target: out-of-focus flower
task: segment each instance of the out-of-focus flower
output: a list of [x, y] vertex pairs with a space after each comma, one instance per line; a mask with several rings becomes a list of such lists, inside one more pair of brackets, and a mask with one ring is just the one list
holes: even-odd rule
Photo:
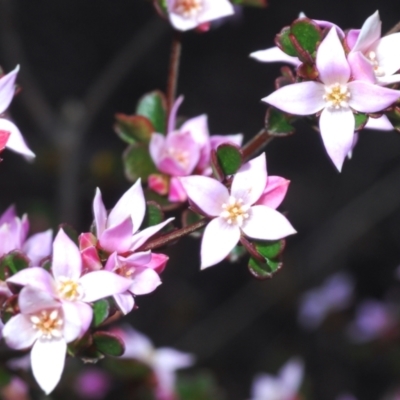
[[176, 370], [189, 367], [194, 364], [194, 356], [190, 354], [181, 352], [171, 348], [160, 348], [156, 349], [149, 338], [129, 326], [125, 326], [121, 329], [113, 330], [117, 335], [121, 337], [125, 344], [125, 353], [120, 357], [127, 359], [135, 359], [149, 366], [153, 371], [157, 380], [157, 388], [156, 390], [157, 400], [176, 400], [175, 392]]
[[76, 308], [62, 308], [60, 302], [56, 301], [50, 294], [27, 285], [20, 292], [18, 302], [20, 313], [10, 319], [3, 328], [3, 335], [8, 346], [18, 350], [32, 347], [31, 354], [31, 363], [33, 375], [41, 388], [48, 394], [53, 390], [59, 381], [64, 367], [67, 344], [80, 336], [81, 332], [81, 317]]
[[[292, 234], [297, 233], [287, 219], [275, 209], [282, 200], [286, 191], [281, 185], [277, 185], [276, 190], [269, 191], [265, 155], [263, 154], [243, 165], [233, 177], [230, 191], [221, 183], [214, 179], [202, 176], [182, 177], [181, 181], [191, 201], [207, 216], [213, 218], [204, 231], [201, 247], [201, 269], [206, 268], [216, 264], [224, 259], [239, 241], [242, 233], [251, 238], [265, 240], [277, 240]], [[272, 181], [273, 186], [276, 181]]]
[[1, 399], [6, 400], [29, 400], [30, 398], [29, 393], [29, 389], [26, 383], [21, 379], [17, 377], [12, 377], [10, 382], [6, 385], [1, 388], [0, 391]]
[[299, 390], [303, 378], [304, 370], [303, 362], [300, 359], [294, 358], [288, 361], [280, 370], [276, 376], [268, 374], [260, 374], [255, 377], [252, 385], [251, 398], [250, 400], [295, 400]]
[[100, 400], [104, 398], [109, 390], [111, 384], [110, 380], [110, 376], [102, 370], [98, 368], [85, 368], [78, 376], [75, 382], [74, 388], [76, 393], [82, 397], [86, 399], [96, 400]]
[[337, 169], [341, 171], [344, 160], [352, 148], [355, 128], [355, 118], [352, 110], [368, 113], [379, 112], [396, 102], [400, 96], [399, 91], [381, 87], [364, 80], [349, 81], [351, 77], [351, 69], [335, 27], [333, 27], [317, 49], [316, 64], [321, 82], [313, 81], [307, 81], [284, 86], [262, 100], [286, 112], [296, 115], [310, 115], [321, 112], [319, 123], [321, 135], [327, 152]]
[[354, 286], [353, 281], [350, 276], [344, 273], [337, 273], [325, 280], [325, 281], [320, 287], [312, 289], [303, 294], [300, 300], [298, 318], [301, 325], [308, 329], [316, 329], [330, 312], [342, 310], [347, 307], [352, 299]]
[[225, 135], [216, 135], [210, 136], [208, 126], [206, 115], [202, 115], [189, 119], [178, 129], [176, 129], [176, 117], [179, 107], [183, 100], [182, 95], [176, 101], [171, 111], [168, 123], [168, 132], [166, 136], [159, 133], [153, 133], [149, 146], [150, 154], [158, 170], [170, 178], [168, 182], [157, 174], [150, 175], [149, 180], [149, 187], [156, 192], [162, 195], [169, 193], [168, 197], [171, 202], [182, 202], [187, 200], [187, 196], [178, 178], [179, 177], [195, 174], [204, 175], [210, 175], [212, 172], [210, 164], [211, 156], [211, 150], [216, 148], [223, 143], [232, 143], [240, 146], [243, 138], [243, 134]]
[[[30, 159], [34, 158], [35, 154], [28, 148], [20, 131], [14, 123], [4, 118], [0, 118], [0, 131], [4, 131], [9, 132], [10, 135], [6, 143], [5, 147]], [[0, 115], [6, 111], [10, 104], [14, 96], [15, 90], [15, 82], [19, 69], [18, 65], [14, 70], [5, 75], [0, 78]]]
[[[381, 37], [381, 23], [378, 10], [367, 19], [360, 30], [351, 29], [346, 36], [346, 40], [347, 44], [351, 50], [348, 57], [350, 61], [357, 53], [361, 53], [365, 61], [371, 65], [377, 82], [383, 85], [400, 82], [400, 74], [395, 74], [400, 68], [400, 58], [398, 50], [400, 46], [400, 32]], [[353, 76], [357, 79], [360, 73], [364, 73], [359, 69], [360, 63], [351, 63]]]
[[227, 0], [167, 0], [167, 7], [170, 21], [174, 28], [181, 31], [184, 31], [192, 29], [202, 25], [210, 21], [230, 15], [234, 14], [234, 9], [231, 3]]
[[396, 326], [396, 316], [393, 308], [389, 305], [376, 300], [366, 300], [358, 305], [354, 321], [349, 324], [347, 331], [349, 337], [353, 342], [362, 343], [377, 339], [390, 333]]

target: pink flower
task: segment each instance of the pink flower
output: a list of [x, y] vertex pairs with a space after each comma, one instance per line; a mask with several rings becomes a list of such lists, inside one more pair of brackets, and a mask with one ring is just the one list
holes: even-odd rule
[[190, 175], [194, 173], [204, 175], [210, 175], [212, 172], [210, 164], [211, 156], [211, 150], [217, 148], [220, 144], [229, 142], [240, 146], [243, 138], [243, 134], [225, 135], [214, 135], [210, 137], [206, 115], [201, 115], [187, 120], [179, 129], [175, 129], [178, 109], [183, 100], [182, 95], [176, 101], [169, 117], [168, 126], [168, 132], [166, 136], [159, 133], [153, 133], [149, 146], [150, 154], [158, 170], [163, 173], [171, 177], [169, 184], [169, 190], [164, 179], [158, 175], [151, 175], [149, 178], [149, 187], [156, 192], [163, 195], [169, 192], [169, 200], [173, 202], [183, 202], [187, 200], [187, 196], [184, 189], [179, 181], [178, 177]]
[[[381, 23], [378, 10], [374, 14], [367, 18], [360, 30], [350, 30], [346, 36], [346, 41], [351, 50], [349, 54], [349, 62], [360, 53], [365, 61], [371, 66], [376, 80], [380, 84], [385, 85], [395, 83], [400, 81], [400, 74], [395, 74], [400, 68], [400, 55], [398, 50], [400, 46], [400, 32], [381, 37]], [[352, 73], [357, 80], [360, 73], [360, 63], [351, 63], [352, 69]]]
[[286, 191], [282, 185], [277, 185], [272, 191], [268, 186], [265, 155], [261, 154], [260, 156], [243, 165], [235, 175], [233, 179], [230, 191], [221, 183], [214, 179], [202, 176], [182, 177], [181, 181], [191, 201], [207, 216], [213, 218], [204, 231], [201, 247], [201, 270], [216, 264], [224, 259], [239, 241], [242, 234], [254, 239], [267, 240], [277, 240], [292, 234], [297, 233], [285, 217], [274, 209], [282, 200]]
[[167, 0], [167, 5], [170, 21], [174, 28], [181, 31], [184, 31], [195, 28], [213, 20], [234, 14], [234, 9], [231, 3], [227, 0]]
[[325, 147], [336, 168], [340, 171], [346, 156], [352, 148], [355, 125], [353, 110], [368, 113], [372, 113], [381, 111], [397, 101], [400, 96], [400, 91], [384, 88], [366, 81], [349, 81], [351, 76], [351, 70], [341, 43], [335, 28], [332, 28], [317, 50], [316, 63], [321, 82], [307, 81], [284, 86], [262, 100], [286, 112], [297, 115], [309, 115], [321, 112], [319, 124], [320, 130]]
[[[6, 144], [6, 148], [7, 148], [25, 156], [25, 158], [30, 159], [34, 158], [35, 154], [28, 148], [20, 131], [14, 123], [4, 118], [0, 118], [0, 131], [5, 131], [11, 133]], [[5, 75], [0, 78], [0, 114], [3, 114], [9, 106], [14, 96], [15, 90], [15, 82], [19, 69], [18, 65], [14, 70]]]
[[52, 275], [44, 269], [40, 267], [33, 267], [25, 269], [10, 277], [6, 282], [23, 286], [30, 285], [49, 294], [55, 299], [61, 302], [62, 309], [68, 313], [72, 308], [80, 317], [80, 327], [82, 335], [88, 328], [92, 319], [93, 311], [89, 303], [116, 294], [125, 292], [131, 286], [131, 281], [109, 271], [98, 271], [90, 272], [82, 276], [82, 259], [78, 248], [61, 228], [53, 242]]
[[288, 361], [280, 370], [277, 376], [266, 374], [260, 374], [254, 379], [252, 387], [252, 393], [251, 400], [294, 400], [299, 390], [303, 378], [304, 370], [303, 362], [299, 359], [293, 358]]
[[4, 338], [8, 346], [14, 349], [21, 350], [32, 346], [31, 357], [32, 372], [40, 387], [48, 394], [53, 390], [59, 381], [64, 367], [67, 344], [80, 336], [80, 316], [76, 308], [62, 308], [60, 303], [53, 298], [50, 294], [27, 285], [20, 292], [18, 301], [21, 313], [13, 317], [5, 324], [3, 331]]
[[101, 192], [97, 188], [93, 203], [93, 209], [95, 222], [96, 234], [101, 248], [110, 253], [114, 252], [121, 254], [134, 251], [144, 244], [148, 239], [159, 231], [175, 218], [170, 218], [161, 223], [142, 230], [138, 231], [144, 219], [146, 208], [146, 204], [140, 180], [140, 178], [120, 199], [108, 215], [102, 201]]
[[194, 362], [194, 356], [190, 354], [181, 352], [171, 348], [160, 348], [156, 349], [152, 343], [147, 337], [129, 326], [125, 325], [122, 329], [117, 329], [114, 332], [121, 337], [125, 344], [125, 353], [120, 357], [126, 359], [135, 359], [147, 365], [153, 370], [157, 380], [157, 400], [176, 400], [175, 390], [176, 370], [192, 366]]
[[15, 208], [12, 204], [0, 217], [0, 257], [14, 250], [18, 250], [24, 252], [31, 261], [31, 265], [38, 265], [40, 261], [51, 254], [52, 233], [52, 229], [32, 235], [28, 240], [29, 223], [26, 213], [22, 218], [18, 218], [16, 214]]

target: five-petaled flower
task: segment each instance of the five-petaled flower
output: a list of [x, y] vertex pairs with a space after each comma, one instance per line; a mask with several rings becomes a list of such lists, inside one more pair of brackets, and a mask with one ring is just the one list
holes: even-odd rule
[[201, 176], [182, 177], [181, 181], [191, 201], [207, 216], [213, 218], [204, 231], [201, 247], [201, 269], [206, 268], [216, 264], [224, 259], [239, 241], [242, 234], [254, 239], [267, 240], [277, 240], [292, 234], [297, 233], [287, 219], [275, 209], [283, 199], [286, 192], [285, 185], [277, 184], [276, 179], [272, 180], [273, 188], [269, 187], [268, 180], [265, 155], [262, 154], [256, 158], [243, 165], [233, 177], [230, 192], [223, 184], [212, 178]]
[[321, 112], [319, 123], [321, 135], [327, 152], [336, 167], [340, 172], [346, 156], [353, 147], [355, 124], [353, 110], [366, 113], [372, 113], [381, 111], [396, 102], [400, 96], [399, 91], [381, 87], [367, 81], [360, 80], [350, 81], [351, 75], [351, 68], [347, 59], [342, 45], [335, 28], [331, 28], [327, 36], [321, 43], [317, 51], [316, 64], [321, 82], [313, 81], [306, 81], [284, 86], [262, 100], [286, 112], [296, 115], [309, 115]]

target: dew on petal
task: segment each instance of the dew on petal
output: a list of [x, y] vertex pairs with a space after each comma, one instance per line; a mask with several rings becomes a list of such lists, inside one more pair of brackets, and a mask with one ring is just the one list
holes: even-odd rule
[[346, 108], [348, 107], [348, 100], [350, 97], [350, 93], [346, 85], [338, 84], [340, 83], [336, 83], [329, 86], [325, 86], [325, 93], [322, 98], [327, 102], [328, 107], [331, 107], [335, 109]]
[[178, 0], [175, 2], [174, 9], [173, 7], [174, 12], [180, 15], [185, 18], [193, 18], [195, 17], [202, 11], [203, 7], [203, 0]]
[[34, 330], [37, 330], [40, 338], [50, 340], [54, 338], [58, 338], [62, 337], [63, 320], [60, 315], [59, 310], [55, 309], [50, 311], [48, 310], [43, 310], [38, 314], [30, 316], [30, 321], [32, 322]]
[[242, 226], [245, 220], [249, 218], [249, 213], [250, 205], [243, 205], [243, 198], [236, 199], [232, 196], [230, 196], [228, 203], [221, 204], [223, 211], [221, 212], [220, 217], [224, 218], [229, 225], [236, 225], [240, 227]]

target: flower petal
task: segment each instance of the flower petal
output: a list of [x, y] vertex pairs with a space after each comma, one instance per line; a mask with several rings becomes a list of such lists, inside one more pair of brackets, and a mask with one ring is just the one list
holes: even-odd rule
[[238, 133], [240, 134], [220, 135], [212, 135], [210, 138], [211, 149], [215, 149], [221, 144], [226, 143], [230, 143], [236, 145], [240, 147], [242, 145], [243, 139], [243, 134]]
[[397, 54], [397, 52], [393, 50], [400, 48], [400, 32], [396, 33], [382, 37], [379, 41], [376, 46], [373, 46], [379, 66], [383, 70], [386, 75], [392, 75], [400, 69], [400, 60]]
[[262, 154], [246, 163], [242, 165], [242, 166], [234, 176], [231, 187], [231, 195], [236, 199], [242, 199], [244, 204], [251, 205], [255, 203], [261, 196], [265, 188], [267, 181], [266, 159], [264, 152]]
[[206, 215], [213, 216], [219, 216], [222, 211], [222, 204], [228, 202], [229, 198], [229, 192], [227, 188], [215, 179], [203, 176], [192, 176], [188, 177], [182, 177], [180, 180], [190, 200], [198, 206]]
[[180, 95], [175, 101], [171, 110], [168, 120], [168, 128], [167, 133], [174, 131], [176, 128], [176, 119], [178, 110], [184, 99], [184, 96]]
[[161, 280], [159, 276], [153, 269], [147, 268], [137, 268], [133, 276], [133, 281], [129, 289], [130, 292], [136, 295], [140, 295], [147, 294], [152, 292], [161, 284]]
[[364, 127], [364, 128], [369, 129], [381, 130], [386, 131], [394, 130], [393, 126], [385, 114], [380, 117], [378, 118], [369, 118], [367, 123]]
[[129, 250], [131, 244], [132, 238], [132, 232], [133, 228], [131, 216], [127, 216], [125, 220], [120, 223], [109, 228], [104, 231], [99, 239], [99, 243], [100, 247], [109, 252], [113, 252], [124, 253]]
[[[22, 270], [13, 275], [7, 279], [7, 282], [17, 285], [24, 286], [30, 285], [31, 286], [42, 291], [49, 293], [53, 296], [57, 295], [54, 288], [54, 280], [50, 273], [44, 269], [40, 267], [31, 267]], [[19, 299], [21, 302], [21, 295]], [[31, 312], [36, 312], [34, 311], [28, 311]]]
[[291, 64], [297, 66], [301, 64], [301, 61], [296, 57], [290, 56], [283, 52], [279, 47], [276, 46], [274, 47], [263, 50], [257, 51], [250, 54], [250, 57], [258, 61], [263, 62], [282, 62]]
[[160, 253], [151, 253], [151, 261], [145, 266], [148, 268], [155, 269], [153, 270], [159, 274], [162, 273], [166, 266], [167, 262], [170, 258], [164, 254]]
[[204, 9], [199, 16], [198, 21], [201, 23], [207, 22], [234, 14], [234, 9], [231, 3], [227, 0], [205, 0], [203, 4], [204, 4]]
[[296, 358], [292, 358], [282, 367], [279, 373], [282, 383], [290, 392], [294, 394], [297, 393], [304, 375], [304, 363], [300, 359]]
[[1, 76], [0, 83], [0, 114], [4, 113], [10, 104], [14, 96], [15, 90], [15, 82], [17, 75], [19, 71], [19, 65], [17, 65], [15, 69], [10, 72], [2, 77]]
[[77, 246], [67, 235], [62, 229], [60, 229], [53, 243], [52, 273], [56, 280], [60, 277], [66, 277], [76, 281], [80, 277], [82, 268], [82, 262], [79, 250]]
[[62, 303], [62, 307], [64, 315], [64, 319], [63, 334], [66, 343], [73, 341], [79, 337], [84, 335], [88, 329], [91, 323], [93, 315], [93, 311], [91, 306], [83, 302], [79, 301], [73, 302], [68, 302], [66, 301]]
[[131, 216], [132, 221], [133, 225], [133, 233], [138, 230], [143, 220], [145, 213], [146, 209], [146, 205], [140, 178], [138, 179], [135, 184], [131, 186], [131, 188], [126, 191], [114, 207], [110, 213], [108, 217], [107, 227], [112, 227], [119, 224], [125, 220], [127, 216]]
[[134, 298], [132, 294], [128, 292], [125, 293], [117, 294], [113, 296], [114, 299], [121, 312], [125, 315], [129, 313], [133, 309], [135, 302], [134, 303]]
[[53, 232], [51, 228], [49, 230], [32, 235], [23, 245], [23, 250], [31, 260], [31, 265], [39, 265], [40, 261], [46, 257], [50, 256], [52, 249], [52, 240]]
[[340, 172], [345, 158], [352, 148], [355, 124], [355, 119], [351, 109], [346, 109], [332, 110], [329, 108], [325, 108], [321, 114], [319, 123], [321, 135], [323, 140], [326, 151], [336, 167]]
[[400, 91], [387, 88], [361, 81], [354, 81], [347, 84], [349, 91], [350, 89], [351, 96], [348, 101], [349, 106], [358, 111], [363, 112], [379, 112], [396, 102], [400, 96]]
[[117, 294], [125, 292], [132, 285], [130, 280], [109, 271], [101, 270], [103, 271], [96, 271], [88, 273], [80, 278], [79, 281], [83, 288], [84, 294], [82, 301], [87, 302], [91, 302]]
[[172, 177], [170, 181], [170, 183], [168, 199], [170, 202], [185, 202], [187, 199], [187, 195], [185, 190], [180, 181], [179, 177]]
[[246, 220], [242, 227], [243, 232], [248, 236], [255, 239], [268, 240], [275, 240], [283, 238], [296, 232], [285, 216], [273, 209], [262, 205], [258, 205], [251, 207], [249, 220]]
[[6, 223], [9, 223], [14, 220], [17, 216], [15, 205], [13, 204], [8, 207], [0, 217], [0, 226]]
[[159, 170], [159, 166], [161, 159], [162, 161], [165, 145], [165, 140], [166, 142], [165, 136], [159, 133], [153, 133], [150, 140], [149, 147], [149, 152], [152, 159], [157, 168]]
[[4, 130], [10, 132], [10, 136], [5, 147], [11, 150], [24, 156], [28, 160], [35, 158], [35, 154], [29, 149], [20, 131], [14, 123], [4, 118], [0, 118], [0, 130]]
[[375, 85], [376, 80], [375, 73], [370, 61], [360, 52], [351, 52], [348, 56], [348, 60], [351, 68], [352, 74], [352, 78], [355, 80], [360, 80], [368, 82]]
[[319, 77], [325, 85], [331, 85], [337, 83], [342, 84], [347, 83], [350, 77], [351, 70], [346, 58], [344, 50], [335, 28], [331, 28], [331, 29], [318, 48], [316, 58], [316, 65], [319, 73]]
[[366, 19], [360, 31], [356, 42], [352, 50], [353, 51], [365, 51], [376, 41], [381, 37], [381, 23], [378, 10], [376, 12]]
[[100, 237], [103, 232], [106, 228], [107, 218], [107, 212], [103, 203], [100, 189], [96, 188], [95, 196], [93, 202], [93, 212], [96, 231], [96, 237]]
[[62, 337], [61, 339], [50, 339], [52, 340], [41, 339], [37, 340], [32, 349], [31, 354], [31, 359], [32, 371], [35, 378], [39, 385], [46, 394], [48, 394], [53, 391], [60, 379], [64, 368], [67, 346], [65, 341]]
[[324, 85], [318, 82], [310, 81], [287, 85], [282, 87], [261, 100], [270, 104], [279, 109], [295, 115], [311, 115], [321, 110], [326, 104], [323, 98], [325, 92]]
[[261, 196], [256, 203], [258, 205], [263, 205], [275, 209], [280, 205], [284, 198], [287, 192], [290, 181], [284, 178], [277, 176], [268, 176], [267, 184]]
[[240, 238], [240, 231], [239, 227], [230, 225], [222, 218], [215, 218], [205, 228], [201, 245], [201, 269], [205, 269], [218, 263], [224, 259], [235, 246], [238, 242]]
[[34, 328], [29, 316], [21, 314], [16, 314], [18, 315], [12, 317], [5, 325], [2, 332], [7, 345], [13, 349], [19, 350], [23, 349], [28, 348], [32, 346], [37, 337], [37, 332]]

